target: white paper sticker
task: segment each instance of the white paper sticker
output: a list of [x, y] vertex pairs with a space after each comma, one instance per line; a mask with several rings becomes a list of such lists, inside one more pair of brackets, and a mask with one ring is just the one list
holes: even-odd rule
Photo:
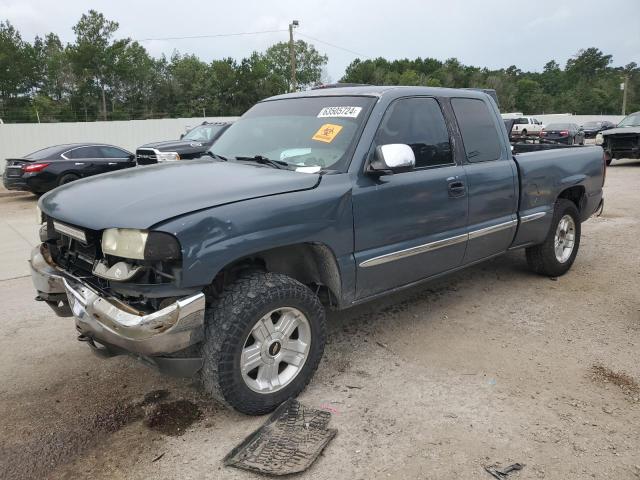
[[321, 170], [321, 166], [299, 166], [301, 167], [297, 167], [295, 171], [297, 172], [308, 173], [317, 173]]
[[334, 107], [326, 107], [322, 108], [320, 112], [317, 116], [317, 118], [335, 118], [339, 117], [348, 118], [357, 118], [363, 107], [343, 106], [336, 106]]

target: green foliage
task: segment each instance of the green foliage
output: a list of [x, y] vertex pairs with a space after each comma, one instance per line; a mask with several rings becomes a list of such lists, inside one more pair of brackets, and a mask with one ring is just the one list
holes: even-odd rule
[[341, 81], [385, 85], [419, 85], [458, 88], [473, 87], [496, 89], [503, 111], [520, 111], [531, 114], [572, 112], [578, 114], [619, 114], [622, 102], [622, 93], [619, 88], [625, 74], [629, 76], [628, 106], [627, 112], [640, 110], [640, 70], [635, 62], [623, 67], [611, 67], [612, 56], [603, 54], [597, 47], [580, 51], [568, 61], [564, 69], [554, 60], [548, 62], [541, 73], [523, 71], [514, 65], [498, 70], [492, 70], [463, 65], [454, 57], [443, 62], [430, 58], [404, 59], [391, 61], [381, 58], [366, 60], [356, 59], [348, 67]]
[[[73, 29], [76, 37], [73, 43], [64, 45], [56, 34], [51, 33], [30, 43], [23, 40], [19, 32], [8, 22], [0, 22], [0, 117], [6, 122], [34, 122], [79, 121], [158, 118], [185, 116], [213, 116], [240, 115], [259, 99], [290, 91], [290, 55], [288, 42], [281, 42], [271, 46], [263, 53], [256, 52], [239, 61], [230, 58], [220, 59], [207, 63], [194, 56], [175, 53], [170, 57], [152, 58], [142, 45], [127, 38], [117, 39], [118, 23], [107, 19], [101, 13], [91, 10], [82, 16]], [[504, 69], [494, 70], [465, 65], [453, 57], [444, 61], [433, 58], [354, 60], [347, 68], [341, 81], [382, 85], [422, 85], [438, 87], [471, 87], [492, 88], [497, 91], [503, 111], [522, 111], [530, 114], [560, 112], [583, 114], [619, 114], [622, 102], [622, 93], [619, 87], [626, 75], [629, 79], [627, 112], [640, 110], [640, 70], [635, 62], [619, 68], [612, 65], [612, 57], [593, 47], [580, 51], [562, 67], [554, 59], [545, 64], [542, 72], [525, 72], [514, 65]], [[311, 45], [299, 39], [295, 44], [297, 87], [304, 89], [319, 83], [328, 58]]]
[[[296, 79], [298, 88], [304, 89], [317, 83], [322, 73], [322, 67], [328, 62], [328, 57], [319, 53], [314, 46], [307, 43], [301, 40], [297, 40], [294, 44], [295, 57], [296, 61]], [[265, 53], [264, 58], [272, 75], [276, 76], [281, 84], [286, 85], [287, 90], [290, 90], [290, 84], [291, 76], [289, 42], [280, 42], [268, 48]]]
[[[91, 10], [82, 16], [73, 29], [76, 37], [74, 42], [65, 46], [55, 34], [51, 33], [30, 43], [23, 41], [18, 31], [7, 22], [0, 22], [0, 117], [6, 122], [41, 122], [136, 119], [207, 115], [212, 116], [240, 115], [261, 98], [289, 91], [290, 69], [288, 43], [276, 43], [264, 53], [254, 53], [239, 62], [228, 58], [207, 63], [192, 55], [173, 54], [170, 58], [152, 58], [142, 45], [129, 39], [115, 39], [119, 23], [106, 19], [102, 13]], [[304, 88], [319, 83], [327, 58], [306, 42], [300, 40], [295, 43], [298, 88]]]

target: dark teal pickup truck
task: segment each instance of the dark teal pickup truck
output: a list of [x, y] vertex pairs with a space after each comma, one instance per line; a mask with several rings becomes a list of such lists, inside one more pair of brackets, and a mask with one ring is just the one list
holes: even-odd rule
[[493, 100], [483, 92], [437, 88], [368, 86], [317, 90], [274, 97], [256, 104], [223, 134], [206, 157], [197, 160], [146, 166], [82, 180], [50, 192], [40, 199], [42, 244], [35, 248], [30, 261], [38, 299], [47, 302], [60, 316], [74, 315], [78, 338], [103, 357], [129, 353], [173, 375], [198, 376], [207, 392], [242, 412], [261, 415], [302, 391], [313, 375], [323, 354], [326, 334], [325, 309], [343, 309], [435, 278], [515, 249], [523, 248], [532, 271], [554, 277], [568, 272], [578, 253], [582, 223], [601, 207], [605, 168], [601, 147], [570, 147], [513, 155], [506, 130]]

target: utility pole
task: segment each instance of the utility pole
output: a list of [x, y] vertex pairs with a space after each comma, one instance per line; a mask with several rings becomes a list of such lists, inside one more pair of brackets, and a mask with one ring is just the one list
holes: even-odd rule
[[629, 76], [628, 74], [624, 76], [624, 81], [620, 86], [623, 91], [622, 116], [626, 115], [627, 96], [628, 86]]
[[296, 70], [295, 47], [293, 35], [293, 29], [299, 26], [298, 20], [293, 20], [289, 25], [289, 42], [290, 60], [291, 74], [290, 91], [293, 92], [296, 90]]

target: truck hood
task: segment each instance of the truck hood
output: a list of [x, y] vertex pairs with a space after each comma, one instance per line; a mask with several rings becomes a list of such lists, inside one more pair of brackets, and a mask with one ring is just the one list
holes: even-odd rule
[[602, 132], [603, 135], [606, 136], [618, 134], [640, 134], [640, 126], [635, 126], [637, 127], [627, 127], [615, 128], [603, 131]]
[[316, 188], [320, 180], [320, 174], [311, 174], [231, 162], [219, 162], [208, 158], [186, 162], [173, 162], [132, 168], [79, 180], [54, 189], [40, 199], [39, 206], [45, 214], [66, 223], [94, 230], [114, 227], [146, 229], [165, 220], [195, 211], [226, 204], [262, 197]]
[[150, 148], [165, 152], [176, 152], [180, 154], [191, 154], [200, 152], [204, 152], [208, 149], [208, 144], [191, 140], [172, 140], [168, 141], [164, 141], [149, 143], [141, 146], [139, 149]]

